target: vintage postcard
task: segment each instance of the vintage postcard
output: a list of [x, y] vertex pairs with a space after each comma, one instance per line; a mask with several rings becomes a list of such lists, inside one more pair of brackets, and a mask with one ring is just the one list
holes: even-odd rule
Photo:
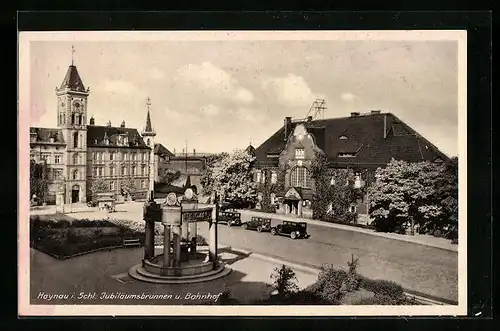
[[465, 31], [326, 31], [58, 32], [21, 32], [19, 36], [19, 234], [19, 316], [97, 315], [354, 316], [423, 315], [465, 315], [467, 302], [466, 163], [466, 55], [467, 35]]

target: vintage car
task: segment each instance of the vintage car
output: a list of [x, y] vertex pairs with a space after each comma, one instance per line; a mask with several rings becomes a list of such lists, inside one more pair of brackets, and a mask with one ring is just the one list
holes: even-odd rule
[[289, 236], [293, 239], [302, 238], [308, 238], [311, 236], [307, 232], [307, 222], [301, 222], [283, 221], [282, 224], [277, 225], [276, 227], [272, 227], [270, 231], [272, 235], [284, 235]]
[[269, 218], [256, 217], [252, 217], [251, 220], [243, 224], [244, 229], [251, 230], [249, 229], [254, 229], [258, 231], [259, 232], [266, 231], [270, 231], [271, 227], [271, 219]]
[[220, 211], [228, 211], [228, 210], [230, 211], [235, 209], [233, 205], [231, 203], [223, 201], [225, 202], [219, 202], [219, 207]]
[[228, 225], [229, 227], [234, 225], [238, 226], [242, 224], [241, 219], [241, 214], [236, 212], [224, 211], [220, 211], [219, 214], [218, 223], [224, 223]]

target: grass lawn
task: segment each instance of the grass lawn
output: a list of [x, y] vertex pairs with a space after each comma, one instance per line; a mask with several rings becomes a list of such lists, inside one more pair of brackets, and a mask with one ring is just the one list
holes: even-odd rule
[[138, 239], [142, 246], [144, 242], [144, 232], [133, 230], [124, 226], [121, 226], [106, 220], [78, 220], [63, 214], [56, 214], [54, 215], [34, 216], [30, 217], [30, 246], [33, 248], [59, 259], [65, 259], [77, 255], [94, 251], [101, 249], [122, 247], [124, 239]]

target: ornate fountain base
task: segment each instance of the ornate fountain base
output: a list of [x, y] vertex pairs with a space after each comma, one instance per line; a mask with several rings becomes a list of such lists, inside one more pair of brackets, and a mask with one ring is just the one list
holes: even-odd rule
[[206, 262], [202, 259], [207, 255], [198, 253], [196, 257], [184, 262], [181, 262], [179, 267], [167, 267], [163, 266], [163, 254], [158, 255], [151, 259], [151, 261], [143, 260], [143, 263], [133, 266], [129, 271], [129, 275], [133, 278], [142, 281], [165, 284], [184, 284], [210, 281], [221, 278], [228, 275], [232, 270], [226, 267], [223, 262]]

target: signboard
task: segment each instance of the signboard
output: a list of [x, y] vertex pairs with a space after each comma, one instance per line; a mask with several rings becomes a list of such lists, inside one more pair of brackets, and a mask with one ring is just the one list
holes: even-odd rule
[[182, 211], [182, 217], [183, 221], [191, 222], [210, 221], [212, 218], [212, 208], [205, 208], [205, 209]]
[[291, 189], [287, 191], [284, 198], [286, 199], [293, 200], [301, 200], [301, 198], [298, 192], [293, 188], [291, 188]]

